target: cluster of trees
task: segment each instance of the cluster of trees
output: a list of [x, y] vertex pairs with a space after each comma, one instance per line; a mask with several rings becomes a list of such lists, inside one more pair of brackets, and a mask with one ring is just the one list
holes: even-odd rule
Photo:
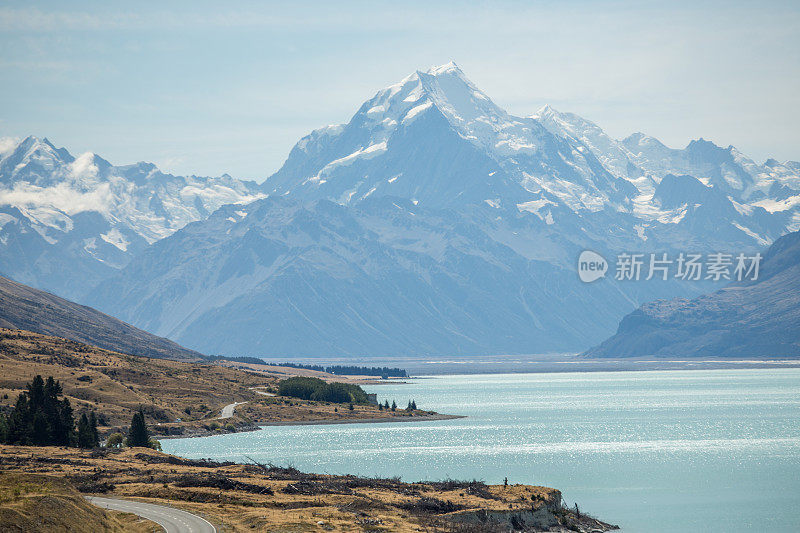
[[73, 411], [68, 398], [60, 398], [63, 391], [61, 384], [51, 376], [45, 380], [38, 374], [31, 382], [26, 385], [26, 390], [19, 395], [13, 409], [8, 416], [0, 415], [0, 442], [17, 445], [60, 446], [76, 446], [90, 448], [99, 445], [96, 415], [92, 412], [88, 417], [85, 413], [80, 417], [76, 430]]
[[355, 384], [329, 383], [317, 378], [299, 377], [294, 377], [279, 381], [278, 394], [282, 396], [291, 397], [307, 400], [322, 401], [336, 403], [368, 404], [367, 395], [361, 387]]
[[310, 370], [329, 373], [339, 375], [359, 375], [380, 376], [385, 378], [394, 377], [408, 377], [407, 371], [401, 368], [379, 367], [373, 367], [346, 365], [337, 365], [325, 366], [321, 365], [284, 362], [285, 363], [266, 363], [270, 365]]
[[[392, 401], [391, 407], [387, 399], [383, 404], [379, 403], [378, 406], [380, 410], [386, 410], [397, 411], [397, 406], [396, 401]], [[415, 400], [409, 400], [408, 404], [405, 411], [412, 411], [417, 410], [417, 406]]]
[[212, 355], [210, 356], [205, 356], [205, 359], [211, 361], [225, 360], [249, 364], [257, 364], [261, 365], [266, 364], [264, 360], [259, 358], [247, 356], [230, 356]]
[[317, 371], [321, 372], [325, 372], [325, 367], [321, 365], [305, 364], [286, 362], [282, 363], [264, 363], [273, 366], [277, 366]]
[[[94, 448], [100, 445], [96, 413], [82, 413], [76, 425], [73, 411], [68, 398], [59, 398], [63, 393], [62, 385], [51, 376], [45, 380], [38, 374], [31, 382], [26, 385], [26, 390], [19, 395], [12, 411], [7, 416], [0, 413], [0, 443], [19, 445], [52, 446], [62, 446], [86, 448]], [[161, 449], [157, 440], [151, 438], [146, 423], [142, 407], [135, 413], [126, 439], [119, 433], [110, 436], [106, 445], [117, 447], [122, 445], [150, 447]]]
[[345, 366], [342, 365], [335, 365], [326, 367], [325, 371], [332, 374], [343, 375], [363, 375], [389, 377], [408, 377], [406, 370], [400, 368], [380, 367]]

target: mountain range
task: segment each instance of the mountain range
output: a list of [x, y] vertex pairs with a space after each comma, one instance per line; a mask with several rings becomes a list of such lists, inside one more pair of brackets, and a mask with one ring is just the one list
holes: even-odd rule
[[587, 248], [611, 260], [618, 252], [751, 252], [800, 227], [800, 163], [769, 160], [759, 165], [735, 149], [699, 139], [677, 150], [639, 132], [619, 141], [588, 120], [547, 106], [526, 117], [513, 116], [499, 107], [452, 63], [409, 75], [366, 100], [347, 123], [315, 130], [295, 144], [282, 168], [259, 185], [230, 178], [172, 177], [145, 163], [117, 168], [91, 153], [75, 157], [45, 141], [27, 138], [0, 159], [0, 271], [12, 278], [65, 295], [198, 351], [231, 355], [293, 356], [530, 353], [583, 350], [612, 335], [620, 319], [642, 303], [661, 298], [694, 297], [715, 287], [710, 282], [664, 281], [616, 281], [611, 274], [591, 284], [581, 283], [576, 274], [577, 256]]
[[219, 178], [181, 177], [163, 173], [150, 163], [115, 166], [92, 152], [73, 157], [65, 148], [57, 148], [47, 139], [29, 137], [8, 147], [0, 160], [0, 272], [20, 282], [55, 292], [69, 298], [78, 299], [102, 280], [125, 266], [134, 255], [190, 222], [203, 219], [223, 204], [252, 201], [262, 196], [255, 183], [237, 180], [226, 175]]

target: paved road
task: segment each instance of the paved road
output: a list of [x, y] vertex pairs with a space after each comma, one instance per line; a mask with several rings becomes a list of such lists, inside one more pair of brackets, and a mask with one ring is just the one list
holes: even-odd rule
[[86, 498], [89, 502], [102, 508], [131, 513], [157, 523], [163, 527], [167, 533], [217, 533], [216, 528], [203, 518], [185, 511], [163, 506], [133, 501], [90, 496]]
[[234, 402], [223, 407], [221, 414], [218, 418], [223, 419], [231, 418], [233, 416], [234, 412], [236, 406], [241, 405], [248, 402]]

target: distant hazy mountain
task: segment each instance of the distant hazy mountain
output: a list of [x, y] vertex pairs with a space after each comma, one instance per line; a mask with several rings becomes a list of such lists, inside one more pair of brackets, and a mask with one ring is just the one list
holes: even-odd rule
[[143, 163], [116, 167], [91, 152], [74, 157], [66, 150], [56, 148], [48, 140], [29, 137], [0, 153], [0, 273], [25, 283], [77, 299], [102, 279], [126, 265], [132, 256], [154, 242], [169, 235], [189, 222], [204, 218], [223, 204], [252, 201], [260, 196], [254, 183], [238, 181], [228, 176], [216, 178], [180, 177], [162, 173], [153, 164]]
[[202, 357], [200, 353], [185, 349], [172, 341], [153, 335], [92, 309], [4, 278], [0, 277], [0, 327], [12, 329], [22, 329], [38, 333], [65, 338], [128, 354], [160, 358], [193, 360]]
[[619, 251], [752, 251], [800, 226], [800, 164], [770, 161], [759, 166], [736, 151], [701, 140], [677, 151], [641, 134], [615, 141], [588, 120], [547, 107], [528, 117], [514, 117], [498, 107], [452, 63], [409, 76], [365, 102], [348, 123], [314, 131], [295, 145], [283, 167], [261, 185], [268, 198], [245, 206], [229, 206], [153, 244], [86, 298], [92, 305], [199, 350], [236, 355], [447, 354], [509, 353], [581, 350], [609, 336], [622, 315], [655, 298], [696, 295], [709, 288], [685, 282], [617, 282], [610, 278], [582, 285], [574, 270], [579, 251], [589, 248], [612, 260]]
[[627, 357], [646, 356], [669, 357], [750, 357], [763, 358], [800, 357], [800, 232], [794, 232], [778, 239], [765, 253], [759, 279], [744, 283], [734, 283], [719, 291], [690, 300], [677, 299], [646, 304], [623, 318], [615, 335], [586, 354], [595, 357]]

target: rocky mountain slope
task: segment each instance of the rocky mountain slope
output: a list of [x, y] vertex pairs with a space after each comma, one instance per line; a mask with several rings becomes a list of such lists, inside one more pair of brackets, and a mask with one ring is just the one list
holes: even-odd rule
[[[609, 283], [583, 285], [572, 270], [557, 263], [568, 262], [575, 244], [541, 235], [513, 235], [529, 231], [522, 222], [516, 228], [497, 221], [483, 209], [462, 213], [429, 209], [398, 198], [375, 198], [349, 208], [323, 199], [309, 205], [285, 198], [268, 198], [243, 207], [225, 206], [205, 221], [192, 224], [140, 254], [128, 267], [91, 294], [91, 301], [144, 328], [208, 353], [260, 355], [273, 358], [282, 355], [457, 353], [476, 355], [484, 353], [568, 350], [604, 335], [615, 318], [586, 312], [569, 314], [568, 309], [596, 309], [601, 306], [629, 307], [628, 297], [643, 298], [653, 293], [670, 294], [676, 283], [631, 285], [626, 295]], [[519, 251], [503, 242], [516, 240]], [[551, 261], [535, 258], [553, 253]]]
[[129, 354], [161, 358], [196, 360], [202, 357], [200, 353], [186, 349], [167, 339], [155, 336], [95, 310], [2, 277], [0, 277], [0, 328], [21, 329], [43, 334], [56, 336], [90, 344], [103, 348]]
[[795, 232], [778, 239], [765, 254], [758, 280], [734, 283], [719, 291], [690, 300], [680, 299], [653, 302], [645, 305], [623, 318], [615, 335], [585, 354], [594, 357], [636, 357], [640, 356], [777, 358], [800, 357], [800, 232]]

